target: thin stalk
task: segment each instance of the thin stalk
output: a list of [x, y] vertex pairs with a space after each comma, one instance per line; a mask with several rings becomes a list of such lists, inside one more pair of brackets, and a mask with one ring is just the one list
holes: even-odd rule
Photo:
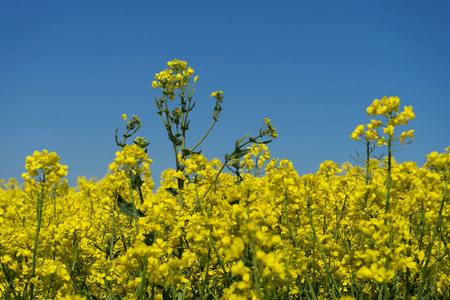
[[285, 187], [284, 207], [285, 209], [285, 215], [287, 227], [288, 227], [290, 236], [294, 246], [296, 249], [297, 245], [296, 240], [295, 240], [292, 229], [289, 222], [288, 214], [287, 197], [287, 191]]
[[439, 212], [434, 228], [433, 233], [433, 235], [427, 249], [427, 256], [425, 264], [424, 268], [423, 266], [422, 276], [421, 280], [422, 280], [419, 291], [417, 299], [422, 299], [423, 287], [424, 289], [426, 273], [431, 256], [432, 248], [434, 243], [434, 239], [435, 239], [441, 222], [442, 214], [446, 199], [447, 199], [448, 185], [446, 178], [445, 180], [445, 188], [444, 193]]
[[[115, 218], [114, 209], [112, 212], [112, 219], [111, 236], [111, 240], [109, 250], [109, 256], [110, 260], [108, 264], [107, 274], [105, 275], [109, 276], [112, 265], [112, 261], [114, 256], [114, 250], [115, 228], [114, 229], [115, 222]], [[106, 283], [109, 296], [112, 300], [113, 294], [113, 293], [111, 285], [109, 281], [107, 280], [106, 279]]]
[[[340, 298], [341, 297], [342, 297], [341, 293], [332, 275], [328, 264], [326, 259], [325, 254], [324, 254], [317, 236], [316, 233], [310, 208], [310, 200], [308, 195], [308, 215], [310, 220], [310, 224], [312, 229], [314, 238], [317, 245], [323, 261], [325, 265], [328, 276], [336, 291]], [[333, 298], [335, 298], [334, 293], [333, 294]]]
[[129, 184], [130, 196], [133, 208], [133, 217], [135, 220], [135, 226], [136, 236], [139, 234], [138, 219], [137, 209], [135, 203], [133, 194], [132, 179], [133, 175], [131, 169], [129, 172]]
[[[256, 259], [255, 243], [254, 242], [252, 238], [249, 240], [251, 241], [250, 246], [251, 244], [252, 258], [253, 268], [253, 272], [255, 284], [255, 288], [257, 289], [258, 297], [259, 298], [261, 298], [261, 294], [259, 278], [258, 269], [259, 271], [260, 267]], [[247, 213], [248, 223], [250, 223], [250, 213], [249, 204], [247, 201]], [[267, 286], [265, 285], [264, 285], [266, 292], [266, 298], [268, 295], [267, 290]]]
[[[35, 277], [36, 275], [35, 271], [36, 267], [37, 253], [37, 249], [39, 233], [41, 228], [42, 215], [43, 205], [44, 195], [44, 191], [45, 187], [43, 186], [42, 185], [41, 191], [38, 197], [37, 202], [37, 223], [34, 241], [33, 252], [32, 270], [31, 274], [31, 278]], [[35, 298], [34, 297], [34, 283], [30, 283], [30, 300]], [[43, 183], [45, 183], [45, 171], [43, 177]]]
[[[223, 273], [224, 273], [228, 283], [228, 285], [231, 285], [231, 280], [229, 277], [228, 273], [225, 268], [225, 266], [216, 247], [211, 233], [213, 228], [212, 227], [211, 225], [208, 225], [209, 233], [209, 247], [211, 247], [212, 246], [218, 260], [220, 266], [221, 266]], [[197, 184], [195, 184], [195, 190], [197, 199], [197, 203], [199, 206], [202, 216], [205, 217], [205, 215], [203, 209], [201, 205], [200, 200], [198, 193]]]
[[[392, 159], [392, 145], [393, 139], [392, 135], [389, 135], [388, 142], [388, 158], [387, 175], [386, 196], [386, 200], [385, 213], [386, 215], [389, 211], [390, 207], [390, 193], [391, 185], [392, 177], [391, 179]], [[389, 116], [388, 121], [388, 126], [391, 125], [391, 116]], [[384, 220], [384, 224], [387, 225], [387, 219], [385, 216]]]
[[[202, 197], [204, 198], [210, 191], [212, 188], [216, 183], [218, 179], [218, 178], [227, 164], [233, 156], [238, 149], [236, 149], [229, 155], [229, 159], [225, 160], [224, 164], [222, 166], [218, 172], [213, 182], [207, 189], [204, 193]], [[250, 143], [250, 141], [248, 141], [238, 147], [241, 148], [246, 145]], [[255, 140], [263, 136], [264, 135], [259, 134], [258, 136], [254, 138]]]
[[213, 123], [205, 134], [199, 142], [191, 149], [190, 150], [192, 151], [196, 149], [203, 141], [207, 136], [212, 129], [216, 123], [218, 121], [214, 121]]
[[[256, 255], [254, 242], [252, 239], [251, 244], [252, 256], [253, 270], [253, 271], [255, 279], [254, 278], [255, 284], [255, 288], [257, 289], [258, 297], [260, 300], [261, 298], [261, 294], [259, 278], [258, 271], [259, 269], [258, 264], [256, 260]], [[267, 297], [267, 294], [266, 295]]]
[[2, 293], [5, 297], [6, 300], [6, 295], [12, 293], [16, 299], [18, 297], [14, 287], [14, 279], [11, 275], [9, 271], [2, 262], [0, 264], [2, 267], [3, 272], [5, 275], [6, 280], [8, 283], [8, 285], [6, 289], [4, 291], [2, 288]]
[[307, 284], [309, 288], [312, 295], [312, 298], [315, 300], [317, 300], [317, 298], [315, 294], [314, 289], [309, 278], [309, 276], [307, 273], [305, 276]]
[[348, 195], [346, 194], [342, 208], [340, 212], [340, 214], [337, 222], [336, 227], [333, 234], [333, 240], [336, 240], [339, 226], [340, 226], [340, 221], [342, 220], [344, 209], [345, 211], [346, 204], [348, 197]]

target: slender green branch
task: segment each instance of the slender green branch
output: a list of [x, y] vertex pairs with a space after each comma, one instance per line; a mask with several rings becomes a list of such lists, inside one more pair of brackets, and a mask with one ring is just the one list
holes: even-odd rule
[[191, 149], [190, 150], [192, 151], [196, 149], [203, 141], [207, 136], [212, 129], [216, 123], [218, 121], [214, 121], [213, 123], [205, 134], [199, 142]]
[[228, 162], [232, 159], [234, 154], [240, 149], [246, 145], [252, 142], [251, 140], [255, 140], [263, 136], [264, 135], [260, 133], [256, 138], [252, 139], [251, 139], [238, 147], [231, 153], [222, 165], [222, 166], [219, 170], [213, 182], [207, 189], [204, 193], [202, 197], [204, 198], [210, 191], [212, 188], [216, 183], [220, 175], [223, 171]]

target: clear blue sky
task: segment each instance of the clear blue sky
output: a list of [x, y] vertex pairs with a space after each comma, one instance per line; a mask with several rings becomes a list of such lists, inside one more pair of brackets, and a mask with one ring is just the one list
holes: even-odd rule
[[331, 160], [340, 163], [351, 160], [350, 155], [363, 150], [363, 145], [348, 138], [356, 126], [369, 121], [364, 109], [376, 98], [399, 95], [402, 105], [413, 106], [416, 118], [408, 129], [415, 129], [418, 140], [408, 148], [396, 153], [396, 161], [416, 161], [421, 167], [430, 151], [443, 152], [450, 142], [450, 1], [401, 0], [391, 1], [301, 1], [2, 1], [0, 12], [0, 99], [1, 103], [0, 134], [0, 178], [20, 177], [24, 171], [25, 158], [36, 150], [48, 149], [61, 156], [61, 163], [69, 166], [68, 184], [74, 186], [79, 175], [103, 178], [115, 156], [114, 130], [124, 126], [122, 114], [137, 114], [144, 124], [139, 133], [150, 141], [149, 151], [155, 181], [158, 185], [161, 171], [174, 165], [173, 150], [155, 108], [154, 98], [159, 92], [150, 86], [155, 74], [167, 68], [166, 62], [175, 58], [186, 61], [200, 77], [197, 86], [197, 106], [193, 115], [187, 146], [193, 146], [209, 126], [214, 102], [209, 96], [213, 91], [223, 90], [225, 96], [220, 120], [203, 146], [203, 153], [209, 158], [221, 158], [233, 150], [234, 142], [247, 133], [257, 134], [265, 116], [270, 118], [280, 137], [268, 146], [273, 157], [291, 159], [299, 174], [315, 173], [322, 161]]

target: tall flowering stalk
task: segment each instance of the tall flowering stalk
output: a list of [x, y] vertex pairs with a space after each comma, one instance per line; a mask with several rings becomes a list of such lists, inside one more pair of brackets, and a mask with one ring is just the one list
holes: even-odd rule
[[60, 165], [59, 161], [60, 159], [54, 151], [50, 153], [45, 149], [41, 152], [35, 151], [32, 156], [27, 157], [25, 166], [28, 172], [22, 174], [22, 176], [26, 182], [25, 190], [31, 198], [36, 198], [36, 205], [37, 221], [34, 238], [32, 254], [33, 254], [30, 278], [29, 293], [29, 299], [34, 299], [34, 292], [35, 286], [38, 282], [38, 278], [36, 276], [36, 268], [38, 252], [38, 246], [39, 236], [41, 229], [44, 201], [47, 196], [56, 193], [54, 192], [62, 186], [67, 190], [67, 180], [62, 178], [67, 175], [68, 166]]
[[426, 257], [425, 264], [422, 271], [421, 284], [419, 290], [417, 299], [421, 299], [424, 289], [426, 285], [426, 276], [431, 258], [434, 242], [439, 231], [442, 226], [443, 216], [443, 212], [445, 204], [449, 199], [447, 196], [448, 194], [448, 182], [450, 171], [450, 147], [446, 148], [447, 153], [443, 153], [439, 154], [437, 152], [433, 152], [427, 156], [427, 161], [424, 167], [425, 167], [439, 174], [444, 185], [444, 191], [437, 218], [433, 231], [432, 237], [426, 250]]
[[[194, 99], [195, 85], [198, 79], [197, 75], [193, 80], [193, 84], [191, 81], [194, 71], [191, 67], [187, 67], [187, 62], [175, 59], [167, 63], [169, 68], [161, 72], [156, 74], [155, 79], [152, 83], [152, 88], [157, 88], [163, 93], [159, 98], [155, 97], [155, 102], [158, 109], [157, 113], [159, 114], [167, 132], [169, 140], [172, 142], [175, 156], [177, 172], [182, 172], [184, 168], [182, 161], [191, 154], [199, 153], [194, 151], [206, 137], [217, 122], [221, 109], [221, 105], [223, 97], [223, 91], [216, 91], [210, 96], [216, 98], [216, 105], [213, 112], [213, 123], [203, 137], [196, 145], [191, 148], [186, 148], [186, 133], [189, 129], [190, 121], [189, 114], [194, 108], [196, 103]], [[183, 189], [185, 181], [181, 178], [177, 178], [178, 186], [178, 190]], [[179, 205], [182, 210], [183, 207], [183, 195], [179, 194]], [[173, 106], [168, 104], [173, 102]]]
[[[393, 226], [388, 224], [391, 202], [392, 172], [392, 168], [393, 152], [401, 149], [393, 149], [397, 146], [405, 144], [403, 148], [409, 145], [414, 140], [405, 141], [407, 138], [414, 139], [414, 130], [405, 131], [397, 137], [394, 136], [395, 127], [406, 125], [415, 118], [412, 106], [405, 106], [402, 112], [399, 112], [400, 101], [399, 97], [385, 97], [380, 100], [376, 98], [366, 111], [368, 116], [381, 116], [385, 119], [383, 121], [372, 119], [368, 125], [358, 125], [350, 137], [359, 141], [361, 137], [366, 141], [367, 149], [366, 172], [366, 186], [368, 183], [370, 174], [368, 170], [370, 166], [370, 154], [374, 149], [370, 147], [371, 143], [381, 146], [387, 145], [386, 172], [386, 191], [385, 196], [384, 227]], [[382, 289], [380, 293], [380, 297], [384, 294], [389, 296], [389, 291], [385, 279], [382, 280]], [[392, 248], [394, 236], [392, 230], [389, 235], [389, 240], [386, 246]], [[389, 263], [391, 259], [391, 255], [387, 255], [384, 265], [384, 269], [389, 271]], [[387, 271], [386, 279], [394, 277], [395, 273]], [[381, 127], [384, 135], [380, 135], [376, 129]], [[367, 205], [367, 199], [368, 195], [366, 192], [364, 205]]]
[[116, 152], [116, 158], [113, 163], [111, 163], [109, 167], [116, 175], [120, 176], [121, 173], [124, 177], [128, 178], [128, 183], [131, 203], [126, 202], [119, 194], [118, 199], [118, 206], [123, 212], [132, 216], [135, 221], [136, 236], [139, 234], [139, 229], [138, 222], [139, 218], [142, 214], [137, 207], [137, 202], [135, 199], [134, 192], [137, 188], [142, 205], [143, 199], [141, 188], [143, 181], [141, 177], [143, 174], [147, 179], [147, 184], [153, 189], [153, 184], [151, 180], [151, 173], [149, 166], [153, 161], [147, 157], [147, 153], [143, 148], [136, 144], [137, 145], [125, 145], [121, 151]]
[[[221, 105], [224, 97], [223, 91], [217, 91], [212, 93], [210, 97], [214, 98], [216, 103], [212, 115], [213, 121], [210, 127], [199, 141], [191, 148], [186, 147], [186, 132], [190, 129], [189, 125], [190, 123], [189, 114], [194, 108], [196, 103], [194, 99], [195, 85], [199, 76], [194, 76], [192, 84], [193, 69], [187, 66], [187, 62], [175, 59], [167, 63], [169, 68], [155, 75], [155, 81], [152, 82], [152, 88], [156, 88], [163, 92], [161, 96], [155, 98], [155, 102], [158, 109], [157, 113], [159, 114], [168, 134], [168, 138], [172, 143], [175, 155], [178, 191], [170, 190], [171, 194], [178, 194], [180, 208], [183, 209], [183, 194], [177, 192], [183, 189], [186, 177], [184, 161], [191, 155], [201, 153], [201, 151], [195, 151], [201, 144], [208, 135], [218, 120], [222, 107]], [[251, 142], [255, 143], [257, 139], [267, 135], [276, 139], [276, 131], [266, 118], [264, 124], [256, 138], [249, 138], [247, 142], [244, 141], [248, 134], [236, 142], [235, 150], [229, 155], [225, 155], [225, 162], [218, 174], [215, 182], [225, 166], [233, 159], [238, 165], [239, 159], [250, 151], [241, 147]]]
[[[387, 174], [386, 189], [387, 187], [385, 206], [385, 214], [389, 213], [390, 203], [390, 192], [392, 181], [391, 170], [392, 172], [392, 153], [395, 151], [393, 147], [399, 145], [409, 145], [412, 141], [404, 142], [408, 138], [414, 139], [414, 130], [405, 131], [397, 137], [394, 137], [394, 133], [395, 127], [408, 124], [410, 120], [414, 120], [415, 116], [412, 110], [413, 106], [405, 106], [403, 111], [399, 113], [400, 100], [399, 97], [385, 97], [380, 100], [376, 98], [371, 105], [367, 109], [367, 115], [375, 117], [378, 116], [383, 116], [385, 120], [383, 121], [372, 119], [370, 123], [366, 125], [360, 125], [356, 127], [355, 131], [351, 134], [351, 138], [359, 141], [361, 137], [366, 140], [369, 154], [370, 150], [370, 141], [375, 141], [378, 146], [387, 145], [388, 149], [387, 164], [386, 170]], [[387, 137], [380, 135], [377, 130], [380, 126]], [[401, 144], [395, 144], [398, 140]], [[367, 125], [367, 130], [364, 129]]]

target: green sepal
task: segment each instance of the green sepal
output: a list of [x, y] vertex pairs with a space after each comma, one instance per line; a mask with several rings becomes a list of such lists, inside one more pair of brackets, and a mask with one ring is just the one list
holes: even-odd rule
[[197, 155], [201, 154], [202, 150], [201, 148], [200, 150], [195, 152], [196, 151], [191, 151], [191, 154], [197, 154]]
[[181, 152], [183, 156], [187, 156], [191, 154], [191, 151], [188, 149], [182, 149]]

